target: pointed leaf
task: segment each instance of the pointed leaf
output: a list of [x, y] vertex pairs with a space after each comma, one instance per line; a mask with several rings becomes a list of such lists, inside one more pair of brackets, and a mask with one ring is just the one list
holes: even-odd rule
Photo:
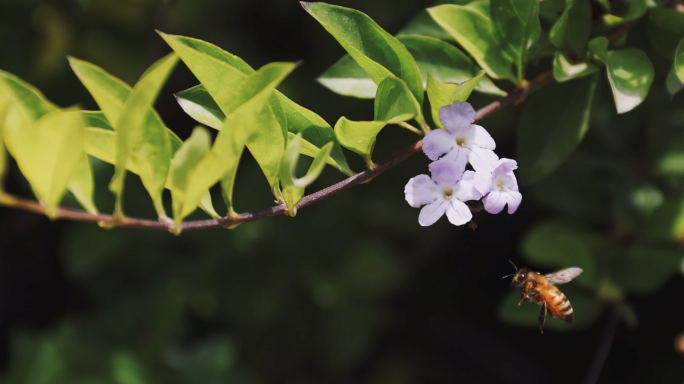
[[368, 165], [372, 167], [372, 163], [370, 159], [377, 134], [384, 128], [387, 123], [382, 121], [352, 121], [345, 118], [341, 117], [336, 124], [334, 130], [339, 141], [342, 146], [359, 154], [365, 158]]
[[455, 42], [456, 40], [446, 31], [440, 26], [435, 21], [430, 15], [427, 10], [421, 10], [410, 20], [408, 24], [397, 33], [397, 37], [401, 40], [401, 36], [408, 36], [408, 35], [429, 37], [447, 41]]
[[466, 101], [477, 84], [484, 76], [484, 72], [482, 69], [479, 74], [473, 78], [460, 84], [439, 82], [432, 78], [431, 73], [428, 74], [428, 82], [427, 91], [431, 109], [433, 120], [436, 126], [443, 128], [439, 116], [439, 109], [456, 101]]
[[385, 31], [365, 14], [355, 10], [322, 3], [310, 3], [302, 2], [303, 7], [329, 32], [370, 76], [376, 84], [380, 84], [386, 77], [393, 75], [405, 81], [409, 89], [420, 105], [422, 105], [423, 97], [423, 89], [418, 67], [408, 50], [394, 37]]
[[[10, 124], [4, 135], [9, 137], [7, 146], [12, 145], [22, 134], [24, 129], [46, 114], [51, 112], [57, 110], [56, 106], [50, 102], [34, 87], [20, 79], [6, 72], [0, 71], [0, 78], [5, 83], [15, 102], [12, 102], [15, 113], [19, 113], [24, 116], [23, 123], [14, 124]], [[76, 171], [72, 175], [67, 187], [72, 193], [80, 204], [90, 213], [97, 213], [92, 197], [94, 185], [92, 174], [87, 156], [83, 154]], [[13, 142], [12, 138], [16, 138]]]
[[684, 87], [684, 83], [679, 78], [675, 70], [675, 66], [672, 66], [668, 73], [666, 80], [666, 88], [671, 98], [676, 94], [681, 91]]
[[365, 99], [370, 99], [374, 98], [377, 90], [377, 85], [360, 65], [347, 53], [320, 76], [317, 81], [327, 88], [336, 93], [346, 96], [350, 96]]
[[607, 59], [609, 42], [608, 39], [602, 36], [599, 36], [589, 41], [588, 46], [589, 50], [593, 56], [594, 59], [603, 63], [606, 63]]
[[52, 217], [56, 214], [56, 210], [67, 188], [68, 183], [74, 171], [83, 157], [84, 133], [83, 121], [77, 111], [68, 111], [56, 110], [43, 116], [30, 126], [25, 128], [19, 140], [11, 150], [19, 168], [30, 184], [36, 196], [47, 208], [47, 214]]
[[580, 56], [584, 56], [584, 50], [589, 39], [591, 24], [591, 7], [589, 2], [585, 0], [565, 0], [565, 10], [559, 19], [554, 25], [550, 33], [550, 41], [557, 47], [563, 50], [571, 50], [576, 54]]
[[148, 124], [148, 116], [160, 90], [178, 60], [178, 56], [172, 53], [154, 63], [144, 74], [131, 91], [122, 109], [119, 120], [113, 123], [117, 133], [117, 152], [115, 167], [115, 172], [109, 187], [116, 197], [115, 208], [117, 214], [123, 217], [122, 199], [124, 184], [125, 169], [127, 161], [140, 162], [140, 178], [153, 200], [158, 216], [162, 218], [166, 217], [161, 199], [161, 195], [167, 178], [171, 155], [171, 149], [169, 139], [162, 125]]
[[572, 153], [583, 138], [589, 126], [590, 112], [597, 85], [597, 73], [571, 82], [550, 85], [538, 91], [528, 100], [518, 124], [517, 154], [521, 181], [525, 183], [532, 183], [546, 176], [560, 166]]
[[404, 81], [393, 77], [388, 77], [379, 84], [375, 100], [375, 121], [383, 121], [389, 124], [407, 121], [417, 115], [420, 107], [412, 96]]
[[646, 54], [642, 51], [638, 49], [625, 49], [621, 50], [613, 51], [608, 52], [607, 69], [608, 77], [613, 93], [618, 113], [625, 113], [637, 107], [646, 97], [648, 93], [654, 77], [654, 68]]
[[557, 82], [562, 82], [586, 76], [598, 71], [598, 67], [591, 63], [586, 62], [576, 63], [571, 63], [567, 57], [561, 52], [556, 52], [556, 54], [553, 65], [553, 75]]
[[[254, 75], [270, 78], [271, 82], [263, 85], [262, 89], [248, 101], [244, 103], [226, 118], [223, 126], [219, 132], [212, 148], [194, 169], [189, 178], [184, 204], [190, 207], [195, 206], [200, 202], [207, 189], [222, 179], [222, 186], [230, 189], [223, 191], [229, 210], [233, 210], [232, 189], [237, 167], [244, 147], [249, 137], [253, 135], [266, 108], [270, 108], [267, 101], [273, 95], [275, 87], [296, 67], [292, 63], [272, 63], [257, 71]], [[274, 68], [280, 68], [280, 76], [274, 77]], [[225, 174], [230, 176], [229, 180], [224, 179]], [[253, 80], [254, 84], [263, 82]]]
[[609, 14], [604, 15], [603, 18], [606, 25], [612, 27], [640, 18], [644, 14], [648, 8], [648, 0], [632, 0], [627, 3], [627, 11], [620, 16]]
[[170, 188], [173, 202], [174, 220], [174, 230], [177, 230], [182, 220], [196, 209], [196, 205], [185, 205], [185, 192], [188, 187], [188, 181], [195, 168], [204, 157], [211, 147], [211, 137], [207, 131], [201, 127], [196, 127], [190, 137], [186, 140], [173, 157], [169, 171], [169, 180], [168, 184]]
[[211, 96], [203, 85], [201, 84], [186, 90], [176, 93], [175, 96], [177, 101], [183, 110], [191, 117], [200, 123], [216, 129], [220, 129], [225, 118], [225, 114]]
[[491, 14], [494, 27], [494, 32], [506, 51], [512, 59], [518, 70], [518, 78], [522, 79], [523, 72], [527, 59], [528, 48], [537, 40], [540, 34], [541, 30], [539, 19], [539, 0], [491, 0]]
[[[420, 70], [424, 88], [427, 88], [428, 71], [430, 72], [434, 79], [441, 82], [450, 83], [462, 83], [476, 76], [481, 69], [476, 65], [459, 49], [450, 44], [440, 40], [428, 37], [418, 36], [401, 36], [397, 38], [405, 45], [416, 61]], [[507, 93], [494, 85], [488, 77], [483, 77], [477, 84], [474, 91], [497, 96], [505, 96]]]
[[427, 9], [429, 13], [438, 24], [452, 35], [458, 42], [477, 62], [490, 76], [496, 79], [508, 79], [515, 82], [516, 78], [511, 69], [512, 61], [505, 56], [495, 37], [492, 27], [492, 21], [484, 14], [470, 7], [447, 4]]
[[296, 204], [300, 202], [304, 192], [304, 188], [316, 180], [322, 171], [325, 165], [325, 160], [330, 154], [332, 147], [332, 143], [328, 143], [318, 151], [306, 175], [300, 179], [295, 176], [295, 172], [299, 156], [302, 136], [299, 132], [288, 145], [281, 161], [280, 178], [283, 188], [283, 196], [291, 217], [296, 215]]

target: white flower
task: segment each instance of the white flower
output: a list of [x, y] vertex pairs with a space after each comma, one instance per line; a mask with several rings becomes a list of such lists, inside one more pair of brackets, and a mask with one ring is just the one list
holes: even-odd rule
[[425, 205], [419, 215], [419, 223], [423, 226], [428, 226], [433, 224], [446, 213], [448, 220], [455, 225], [462, 225], [470, 221], [472, 217], [471, 211], [464, 201], [481, 199], [482, 194], [475, 189], [474, 184], [475, 171], [462, 171], [454, 161], [446, 159], [442, 159], [431, 164], [429, 168], [432, 174], [431, 178], [426, 175], [419, 175], [409, 180], [405, 188], [405, 194], [408, 204], [415, 208]]
[[517, 181], [513, 171], [518, 168], [515, 160], [507, 159], [503, 158], [498, 161], [491, 173], [486, 173], [476, 172], [474, 184], [477, 191], [484, 196], [483, 203], [486, 211], [492, 214], [496, 214], [502, 211], [505, 205], [508, 204], [508, 213], [513, 214], [521, 204], [522, 196], [519, 191]]
[[440, 108], [440, 120], [446, 129], [438, 129], [428, 132], [423, 141], [423, 152], [432, 160], [437, 160], [441, 155], [446, 154], [444, 158], [455, 162], [464, 171], [468, 161], [477, 172], [491, 172], [499, 157], [494, 153], [495, 143], [493, 139], [483, 127], [474, 124], [475, 112], [471, 105], [466, 102], [456, 101], [450, 105]]

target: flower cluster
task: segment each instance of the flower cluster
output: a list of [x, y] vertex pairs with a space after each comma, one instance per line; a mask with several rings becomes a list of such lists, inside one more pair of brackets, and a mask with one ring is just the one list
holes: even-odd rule
[[[409, 180], [405, 188], [406, 201], [414, 208], [423, 207], [419, 215], [419, 223], [423, 226], [433, 225], [444, 213], [453, 225], [464, 225], [472, 219], [471, 209], [464, 202], [481, 199], [486, 211], [493, 214], [500, 213], [508, 203], [508, 214], [514, 213], [520, 204], [522, 197], [518, 189], [517, 181], [513, 172], [518, 167], [515, 160], [500, 158], [494, 153], [495, 141], [483, 127], [473, 124], [476, 112], [468, 102], [456, 102], [440, 109], [440, 120], [444, 128], [431, 131], [423, 139], [423, 151], [433, 162], [428, 166], [432, 176], [419, 175]], [[465, 170], [468, 162], [474, 170]]]

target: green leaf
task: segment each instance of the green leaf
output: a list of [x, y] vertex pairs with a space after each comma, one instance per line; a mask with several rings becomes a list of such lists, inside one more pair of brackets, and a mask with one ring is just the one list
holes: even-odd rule
[[315, 156], [313, 161], [306, 175], [300, 179], [295, 176], [295, 172], [299, 156], [302, 137], [301, 132], [292, 139], [288, 145], [281, 161], [280, 178], [283, 188], [283, 196], [288, 209], [289, 215], [293, 218], [296, 214], [296, 206], [303, 196], [304, 188], [316, 180], [322, 171], [325, 165], [325, 159], [329, 157], [333, 145], [332, 141], [321, 148]]
[[595, 74], [575, 81], [547, 86], [533, 94], [527, 103], [518, 124], [517, 151], [521, 181], [525, 183], [532, 183], [546, 176], [560, 166], [572, 153], [583, 138], [589, 127], [590, 112], [597, 85], [598, 76]]
[[456, 41], [450, 34], [441, 27], [435, 21], [430, 15], [427, 10], [421, 10], [410, 20], [408, 24], [397, 33], [397, 36], [401, 42], [401, 37], [411, 35], [429, 37], [449, 41]]
[[666, 81], [666, 88], [671, 98], [676, 94], [681, 91], [684, 87], [684, 82], [681, 81], [678, 76], [673, 65], [670, 69], [667, 76]]
[[[574, 312], [574, 319], [572, 324], [567, 323], [547, 316], [544, 326], [545, 331], [548, 329], [555, 331], [572, 331], [585, 329], [596, 322], [600, 317], [602, 313], [602, 307], [599, 301], [574, 287], [563, 285], [560, 289], [566, 296], [572, 305]], [[501, 321], [512, 325], [531, 328], [538, 328], [538, 316], [540, 311], [540, 307], [527, 302], [517, 306], [520, 299], [520, 294], [519, 290], [512, 290], [506, 294], [500, 304], [498, 316]]]
[[660, 241], [664, 242], [681, 241], [684, 237], [684, 196], [667, 197], [662, 204], [650, 215], [644, 223], [642, 231], [639, 233], [644, 239], [652, 241]]
[[[265, 113], [264, 109], [269, 108], [268, 99], [273, 96], [275, 87], [296, 67], [293, 63], [272, 63], [263, 67], [252, 75], [270, 79], [270, 83], [265, 83], [257, 79], [250, 80], [250, 84], [262, 84], [263, 88], [250, 99], [226, 117], [223, 126], [219, 132], [211, 149], [195, 168], [188, 179], [184, 205], [191, 207], [198, 205], [207, 189], [220, 180], [224, 189], [223, 194], [227, 201], [229, 212], [233, 213], [232, 189], [237, 167], [244, 147], [248, 138], [255, 133], [260, 120]], [[279, 68], [279, 75], [274, 69]], [[251, 92], [257, 88], [250, 88]]]
[[556, 52], [556, 54], [553, 65], [553, 75], [557, 82], [562, 82], [586, 76], [598, 71], [598, 67], [591, 63], [585, 62], [575, 63], [571, 63], [569, 59], [561, 52]]
[[189, 176], [194, 172], [195, 168], [205, 156], [211, 147], [211, 137], [207, 131], [201, 127], [196, 127], [191, 135], [183, 144], [175, 154], [170, 164], [168, 183], [171, 193], [173, 202], [174, 222], [174, 231], [177, 231], [183, 219], [197, 208], [195, 205], [190, 206], [185, 204], [185, 193], [188, 187]]
[[384, 128], [387, 123], [383, 121], [354, 121], [348, 120], [344, 117], [341, 117], [336, 124], [334, 130], [339, 142], [342, 146], [355, 152], [364, 157], [369, 167], [373, 169], [374, 165], [371, 160], [371, 155], [377, 134]]
[[684, 13], [680, 12], [675, 9], [660, 7], [651, 7], [649, 11], [648, 33], [651, 44], [654, 50], [669, 59], [673, 58], [677, 49], [679, 43], [684, 36]]
[[[267, 72], [274, 71], [275, 76], [279, 76], [277, 67], [264, 66], [262, 74], [255, 77], [253, 69], [237, 57], [228, 53], [213, 45], [200, 40], [158, 32], [178, 55], [200, 81], [223, 113], [227, 115], [233, 112], [243, 103], [250, 99], [263, 85], [258, 82], [270, 82], [269, 76], [265, 76]], [[260, 117], [257, 128], [258, 132], [250, 137], [247, 143], [247, 147], [259, 164], [273, 191], [277, 190], [279, 163], [286, 145], [286, 129], [278, 120], [276, 112], [273, 107], [280, 108], [278, 100], [273, 99], [269, 107]], [[205, 101], [203, 107], [214, 107]], [[216, 112], [208, 114], [218, 116]], [[206, 114], [203, 119], [209, 118]], [[200, 100], [195, 100], [197, 105]]]
[[304, 142], [308, 142], [317, 148], [317, 150], [329, 143], [333, 143], [328, 163], [336, 168], [345, 175], [350, 176], [355, 174], [350, 170], [340, 145], [331, 126], [317, 114], [297, 104], [280, 93], [275, 92], [287, 118], [287, 130], [294, 134], [301, 133], [303, 138], [302, 143], [302, 154], [308, 154], [303, 151], [305, 147]]
[[404, 81], [400, 79], [392, 77], [388, 77], [379, 84], [375, 100], [375, 121], [383, 121], [389, 124], [403, 122], [411, 119], [419, 113], [420, 107], [410, 92]]
[[347, 53], [338, 61], [321, 75], [317, 80], [322, 85], [334, 92], [346, 96], [350, 96], [365, 99], [370, 99], [374, 98], [377, 90], [377, 85], [360, 65]]
[[591, 7], [589, 2], [585, 0], [565, 0], [565, 10], [559, 19], [552, 28], [550, 34], [550, 40], [558, 48], [566, 51], [571, 50], [580, 57], [584, 57], [584, 50], [589, 39], [591, 26]]
[[118, 353], [112, 357], [112, 369], [114, 378], [117, 384], [148, 384], [149, 382], [146, 378], [144, 367], [136, 356], [129, 353]]
[[573, 267], [579, 267], [583, 269], [583, 273], [576, 278], [577, 281], [586, 285], [597, 286], [599, 277], [598, 272], [597, 257], [600, 257], [603, 250], [608, 245], [607, 241], [598, 234], [581, 225], [564, 221], [551, 220], [534, 227], [525, 237], [522, 244], [522, 252], [526, 260], [543, 267], [559, 269]]
[[682, 83], [684, 83], [684, 39], [682, 39], [679, 44], [675, 54], [674, 67], [675, 73], [676, 71], [677, 76]]
[[330, 33], [378, 85], [387, 77], [393, 75], [405, 81], [419, 105], [422, 105], [423, 97], [423, 89], [419, 69], [414, 59], [405, 47], [394, 37], [385, 31], [366, 15], [355, 10], [322, 3], [312, 3], [302, 2], [303, 7]]
[[164, 188], [170, 164], [171, 154], [170, 142], [163, 126], [149, 122], [149, 114], [160, 90], [178, 60], [178, 56], [172, 53], [155, 62], [143, 75], [131, 91], [121, 111], [119, 120], [114, 122], [114, 126], [117, 132], [117, 138], [115, 172], [109, 187], [116, 197], [115, 206], [115, 213], [123, 218], [123, 208], [122, 203], [126, 163], [130, 161], [139, 163], [140, 177], [145, 187], [152, 198], [159, 217], [166, 218], [161, 195]]
[[646, 54], [641, 50], [632, 48], [608, 52], [607, 69], [608, 77], [613, 93], [618, 113], [624, 113], [633, 109], [643, 102], [648, 93], [654, 77], [654, 68]]
[[444, 83], [437, 81], [432, 78], [431, 73], [428, 74], [428, 80], [427, 91], [430, 102], [431, 109], [433, 120], [436, 126], [443, 128], [439, 116], [439, 110], [444, 106], [452, 104], [455, 101], [466, 101], [478, 83], [484, 76], [484, 72], [482, 69], [479, 74], [473, 78], [461, 84], [449, 83]]
[[607, 61], [608, 49], [609, 43], [608, 39], [602, 36], [600, 36], [593, 39], [588, 43], [588, 47], [594, 59], [601, 62], [605, 64]]
[[87, 127], [106, 129], [111, 131], [115, 130], [111, 125], [102, 111], [81, 111], [81, 114], [84, 121], [84, 125]]
[[6, 173], [7, 167], [7, 158], [5, 146], [3, 136], [6, 120], [7, 113], [9, 109], [11, 102], [6, 87], [3, 82], [0, 82], [0, 195], [2, 194], [4, 177]]
[[84, 131], [83, 122], [78, 112], [67, 110], [56, 110], [46, 114], [30, 126], [25, 127], [18, 141], [10, 150], [22, 173], [29, 182], [37, 198], [46, 205], [48, 217], [56, 217], [56, 210], [67, 188], [70, 178], [84, 156]]
[[[430, 72], [434, 79], [441, 82], [452, 83], [462, 83], [476, 76], [480, 70], [461, 50], [448, 43], [434, 38], [421, 36], [401, 36], [397, 38], [405, 45], [416, 61], [420, 70], [424, 87], [427, 88], [428, 71]], [[483, 77], [477, 84], [474, 91], [497, 96], [506, 96], [506, 92], [496, 87], [488, 77]]]
[[[13, 98], [12, 107], [16, 119], [20, 113], [22, 122], [15, 124], [8, 124], [4, 133], [5, 138], [8, 147], [13, 146], [26, 128], [40, 118], [49, 113], [57, 110], [57, 106], [50, 102], [34, 87], [15, 76], [0, 70], [0, 78], [7, 87]], [[84, 154], [80, 160], [76, 170], [72, 175], [67, 187], [86, 210], [91, 213], [98, 213], [92, 199], [94, 183], [88, 157]], [[7, 110], [9, 116], [13, 111]]]
[[681, 264], [684, 260], [684, 251], [677, 247], [649, 246], [639, 246], [630, 249], [620, 263], [617, 269], [617, 281], [626, 289], [631, 292], [639, 294], [650, 294], [656, 292], [666, 283], [668, 279], [676, 274]]
[[[620, 16], [610, 14], [606, 14], [603, 16], [604, 22], [607, 26], [612, 27], [640, 18], [646, 11], [648, 7], [648, 0], [632, 0], [627, 3], [627, 9], [625, 13]], [[610, 10], [610, 6], [606, 9]]]
[[220, 129], [225, 118], [225, 114], [211, 96], [203, 85], [201, 84], [186, 90], [176, 93], [175, 96], [177, 101], [183, 110], [191, 117], [200, 123], [216, 129]]
[[538, 39], [541, 31], [541, 26], [539, 20], [539, 1], [535, 0], [491, 0], [491, 12], [495, 35], [511, 58], [518, 71], [518, 79], [523, 79], [523, 72], [527, 59], [528, 48]]
[[512, 61], [505, 56], [494, 35], [491, 20], [481, 13], [469, 7], [447, 4], [427, 9], [435, 21], [453, 36], [458, 42], [477, 62], [487, 73], [491, 77], [498, 79], [508, 79], [516, 82], [516, 77], [512, 71]]

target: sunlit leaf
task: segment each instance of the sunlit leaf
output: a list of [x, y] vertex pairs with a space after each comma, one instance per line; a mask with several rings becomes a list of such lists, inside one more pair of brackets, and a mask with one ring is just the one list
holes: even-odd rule
[[4, 177], [6, 173], [7, 165], [7, 158], [6, 151], [4, 143], [3, 135], [5, 124], [7, 112], [10, 106], [10, 100], [5, 87], [4, 83], [0, 82], [0, 193], [2, 193]]
[[571, 63], [570, 60], [561, 52], [557, 52], [553, 64], [553, 75], [557, 82], [562, 82], [586, 76], [598, 71], [598, 67], [590, 62]]
[[385, 31], [366, 15], [355, 10], [322, 3], [310, 3], [302, 2], [303, 7], [331, 34], [378, 85], [387, 77], [393, 75], [405, 81], [409, 89], [420, 105], [422, 105], [423, 97], [423, 88], [418, 66], [409, 52], [397, 39]]
[[166, 217], [161, 199], [161, 194], [165, 185], [171, 158], [171, 149], [168, 137], [163, 126], [154, 123], [148, 124], [148, 115], [157, 96], [170, 73], [178, 61], [178, 56], [172, 53], [154, 63], [143, 75], [131, 91], [123, 107], [118, 121], [113, 123], [117, 133], [115, 173], [109, 187], [116, 197], [115, 206], [115, 211], [119, 216], [123, 217], [123, 209], [122, 202], [126, 165], [129, 161], [142, 163], [139, 167], [141, 181], [152, 197], [158, 215], [161, 219]]
[[554, 25], [550, 32], [550, 41], [557, 47], [564, 50], [571, 50], [577, 55], [582, 56], [590, 35], [591, 21], [591, 7], [589, 2], [585, 0], [565, 0], [565, 9], [562, 15]]
[[451, 41], [455, 42], [456, 41], [449, 33], [439, 26], [426, 10], [421, 10], [410, 20], [408, 24], [397, 33], [397, 36], [401, 42], [401, 37], [410, 35], [430, 37], [442, 40]]
[[338, 61], [321, 75], [317, 80], [322, 85], [334, 92], [342, 95], [355, 97], [365, 99], [370, 99], [374, 98], [377, 90], [377, 85], [360, 65], [347, 53]]
[[473, 78], [460, 84], [439, 82], [432, 78], [431, 73], [429, 73], [427, 91], [428, 96], [433, 119], [435, 125], [441, 128], [443, 127], [439, 118], [439, 109], [456, 101], [466, 101], [481, 79], [484, 78], [484, 72], [482, 69], [479, 74]]
[[[7, 87], [7, 91], [11, 93], [13, 101], [11, 108], [14, 112], [15, 118], [19, 117], [15, 114], [23, 116], [16, 124], [8, 124], [4, 134], [8, 148], [19, 140], [24, 130], [38, 119], [46, 114], [57, 110], [56, 106], [50, 102], [34, 87], [13, 75], [0, 70], [0, 78]], [[75, 171], [72, 175], [67, 186], [79, 203], [90, 213], [98, 213], [93, 201], [94, 181], [87, 156], [83, 154]], [[13, 112], [8, 109], [7, 114]]]
[[184, 111], [195, 120], [214, 129], [220, 129], [225, 118], [225, 114], [207, 91], [205, 87], [201, 84], [192, 88], [179, 92], [175, 94], [176, 100]]
[[207, 131], [201, 127], [196, 127], [190, 137], [187, 139], [176, 153], [171, 161], [169, 172], [168, 185], [171, 192], [173, 202], [174, 222], [174, 230], [177, 230], [180, 224], [184, 218], [195, 210], [196, 206], [189, 206], [185, 204], [185, 192], [188, 187], [188, 181], [195, 168], [204, 157], [211, 147], [211, 137]]
[[[229, 187], [231, 189], [222, 191], [232, 213], [233, 206], [232, 197], [232, 189], [235, 173], [244, 147], [249, 137], [255, 132], [260, 119], [265, 113], [264, 108], [269, 108], [268, 99], [273, 95], [275, 87], [294, 69], [295, 65], [290, 63], [272, 63], [263, 67], [252, 75], [263, 77], [260, 79], [254, 79], [249, 82], [255, 86], [245, 90], [245, 95], [257, 89], [256, 84], [261, 84], [262, 88], [247, 101], [226, 117], [223, 126], [219, 132], [211, 149], [197, 165], [188, 179], [184, 205], [191, 207], [196, 206], [205, 194], [207, 189], [226, 176], [230, 174], [230, 179], [221, 182], [223, 188]], [[267, 84], [262, 79], [271, 80]]]
[[528, 48], [537, 40], [540, 34], [541, 30], [539, 19], [539, 1], [535, 0], [491, 0], [491, 15], [495, 34], [498, 40], [503, 43], [503, 48], [513, 60], [518, 72], [518, 78], [522, 79], [525, 65], [527, 61]]
[[421, 107], [412, 96], [404, 81], [393, 77], [388, 77], [379, 84], [375, 100], [375, 115], [374, 120], [379, 121], [383, 121], [391, 124], [410, 120], [419, 113]]
[[30, 126], [24, 129], [17, 143], [10, 150], [22, 173], [29, 182], [37, 198], [46, 205], [48, 216], [55, 217], [57, 208], [66, 190], [71, 176], [84, 156], [84, 131], [83, 122], [79, 113], [75, 111], [66, 111], [56, 110], [43, 116]]
[[572, 153], [583, 138], [589, 127], [590, 112], [597, 85], [597, 73], [571, 82], [550, 85], [538, 91], [528, 100], [518, 124], [517, 153], [521, 181], [525, 183], [531, 183], [540, 179], [552, 172], [562, 164]]
[[281, 161], [280, 178], [283, 189], [283, 197], [288, 208], [289, 216], [296, 216], [296, 211], [295, 207], [302, 198], [304, 188], [316, 180], [322, 171], [325, 165], [325, 160], [329, 155], [331, 151], [333, 143], [329, 143], [322, 147], [315, 156], [311, 165], [305, 176], [301, 178], [295, 177], [295, 172], [299, 156], [302, 137], [301, 132], [292, 139], [288, 145]]
[[429, 13], [438, 24], [452, 35], [458, 42], [477, 62], [486, 71], [488, 75], [496, 79], [507, 79], [515, 81], [516, 77], [512, 71], [512, 61], [504, 55], [503, 51], [497, 42], [493, 32], [491, 20], [481, 13], [469, 7], [447, 4], [427, 9]]
[[369, 167], [374, 166], [371, 160], [371, 156], [377, 134], [384, 128], [387, 123], [382, 121], [354, 121], [348, 120], [344, 117], [341, 117], [336, 124], [334, 130], [339, 142], [342, 146], [355, 152], [364, 157]]
[[654, 77], [654, 69], [649, 59], [644, 52], [638, 49], [632, 48], [608, 52], [607, 69], [608, 77], [612, 90], [618, 113], [624, 113], [633, 109], [643, 102], [648, 93]]
[[[446, 42], [433, 38], [421, 36], [399, 36], [398, 40], [404, 44], [415, 59], [419, 67], [424, 87], [427, 88], [428, 72], [432, 75], [435, 80], [447, 83], [462, 83], [476, 76], [480, 70], [461, 50]], [[475, 91], [498, 96], [505, 96], [506, 92], [495, 86], [489, 78], [485, 76], [476, 84]]]
[[606, 63], [608, 58], [608, 49], [609, 43], [608, 39], [602, 36], [599, 36], [589, 41], [588, 46], [589, 50], [593, 56], [594, 59], [603, 63]]
[[684, 83], [679, 78], [673, 65], [668, 72], [666, 79], [666, 88], [671, 97], [672, 97], [679, 92], [684, 88]]
[[647, 11], [649, 0], [632, 0], [627, 3], [627, 10], [621, 15], [606, 14], [603, 16], [604, 22], [608, 26], [612, 27], [637, 19], [641, 17]]

